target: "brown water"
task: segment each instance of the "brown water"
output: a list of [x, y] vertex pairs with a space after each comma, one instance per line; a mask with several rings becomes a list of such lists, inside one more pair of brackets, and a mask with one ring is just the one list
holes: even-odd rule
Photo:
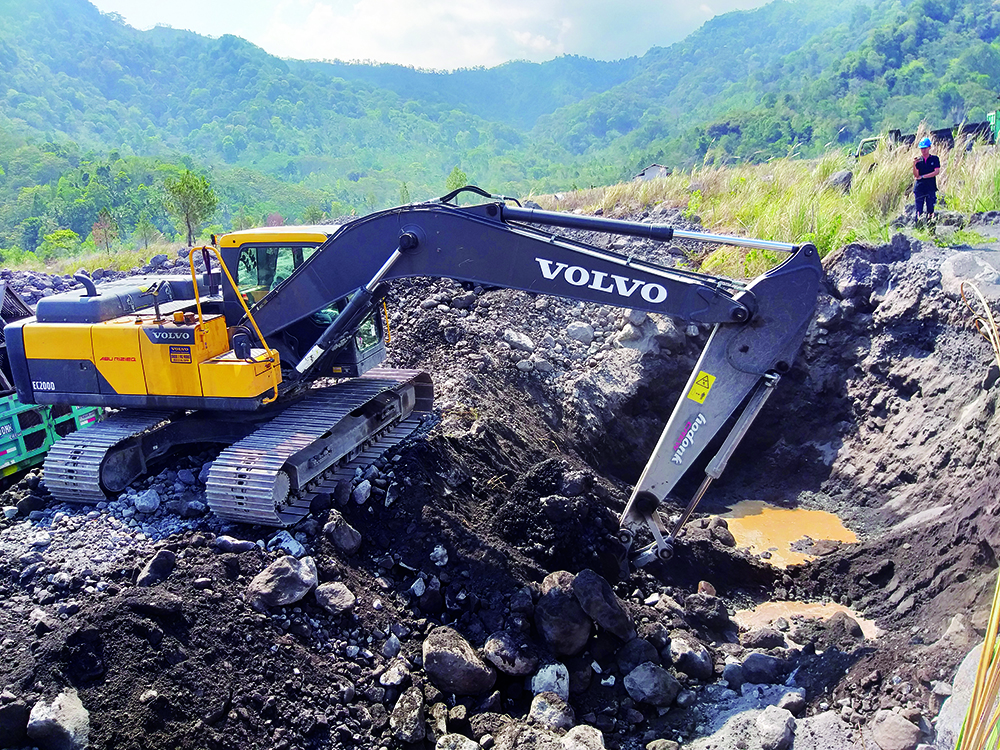
[[770, 626], [781, 616], [787, 620], [797, 615], [808, 618], [828, 619], [838, 612], [844, 612], [858, 622], [866, 638], [873, 639], [878, 637], [881, 631], [872, 620], [865, 619], [847, 607], [836, 603], [809, 603], [793, 601], [782, 601], [780, 602], [766, 602], [751, 610], [741, 610], [736, 612], [734, 618], [741, 628], [749, 630]]
[[[823, 511], [816, 510], [779, 508], [760, 501], [744, 501], [735, 505], [725, 517], [730, 531], [736, 539], [738, 547], [747, 549], [755, 554], [770, 552], [769, 563], [780, 568], [802, 563], [814, 559], [817, 555], [813, 554], [824, 546], [822, 540], [854, 544], [858, 539], [852, 530], [846, 528], [836, 515]], [[805, 536], [814, 541], [815, 545], [804, 545], [807, 550], [797, 551], [792, 549], [792, 545], [801, 541]]]

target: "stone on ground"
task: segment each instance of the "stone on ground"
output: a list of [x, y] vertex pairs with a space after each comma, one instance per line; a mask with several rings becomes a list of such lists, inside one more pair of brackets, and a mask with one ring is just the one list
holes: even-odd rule
[[445, 625], [432, 630], [423, 642], [423, 665], [432, 683], [441, 690], [460, 695], [479, 695], [492, 689], [496, 680], [495, 671], [483, 661], [469, 643], [455, 630]]

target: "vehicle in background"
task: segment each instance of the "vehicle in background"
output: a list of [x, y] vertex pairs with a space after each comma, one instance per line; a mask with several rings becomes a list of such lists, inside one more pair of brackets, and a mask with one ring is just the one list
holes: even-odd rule
[[[977, 140], [994, 146], [1000, 137], [1000, 124], [998, 124], [998, 111], [988, 113], [986, 121], [971, 123], [960, 123], [953, 127], [929, 131], [927, 134], [938, 147], [954, 148], [956, 141], [961, 139], [969, 149]], [[861, 139], [856, 149], [850, 155], [855, 161], [856, 167], [855, 171], [859, 173], [870, 171], [875, 165], [875, 154], [881, 142], [894, 147], [912, 147], [918, 138], [916, 133], [904, 134], [898, 129], [891, 129], [882, 134]]]

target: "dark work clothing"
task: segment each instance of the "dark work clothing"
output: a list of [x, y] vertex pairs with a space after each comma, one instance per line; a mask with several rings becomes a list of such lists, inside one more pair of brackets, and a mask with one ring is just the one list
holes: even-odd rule
[[936, 200], [936, 193], [931, 193], [926, 195], [919, 195], [915, 196], [916, 215], [919, 217], [925, 208], [927, 214], [931, 216], [934, 212], [934, 208]]
[[[936, 178], [915, 179], [914, 196], [933, 196], [937, 191]], [[918, 158], [915, 164], [917, 170], [920, 175], [926, 175], [931, 173], [940, 168], [940, 161], [936, 155], [931, 154], [926, 159]]]

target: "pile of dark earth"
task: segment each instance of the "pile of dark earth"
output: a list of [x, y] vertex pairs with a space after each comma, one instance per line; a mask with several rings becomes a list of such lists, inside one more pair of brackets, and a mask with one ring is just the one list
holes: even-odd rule
[[[821, 299], [800, 357], [681, 537], [674, 561], [623, 570], [616, 521], [709, 332], [642, 313], [433, 279], [398, 283], [389, 297], [390, 366], [426, 369], [435, 377], [437, 418], [333, 495], [317, 497], [311, 517], [288, 531], [223, 523], [206, 511], [203, 482], [212, 452], [175, 457], [159, 474], [96, 506], [60, 505], [47, 496], [37, 469], [0, 496], [0, 747], [81, 748], [651, 748], [913, 747], [934, 740], [934, 720], [958, 665], [985, 626], [998, 542], [997, 373], [958, 293], [961, 251], [899, 236], [883, 247], [849, 246], [827, 258]], [[860, 542], [832, 549], [812, 563], [780, 570], [736, 547], [720, 513], [741, 499], [834, 511], [859, 534]], [[867, 641], [848, 615], [824, 621], [790, 617], [768, 628], [741, 631], [732, 618], [735, 610], [769, 600], [837, 601], [876, 621], [883, 634]], [[684, 266], [696, 259], [697, 248], [568, 233], [631, 255]], [[4, 273], [30, 300], [70, 285], [72, 279]], [[678, 212], [659, 206], [633, 218], [687, 226]], [[675, 514], [701, 479], [681, 482]], [[179, 273], [184, 262], [162, 258], [156, 268]]]

